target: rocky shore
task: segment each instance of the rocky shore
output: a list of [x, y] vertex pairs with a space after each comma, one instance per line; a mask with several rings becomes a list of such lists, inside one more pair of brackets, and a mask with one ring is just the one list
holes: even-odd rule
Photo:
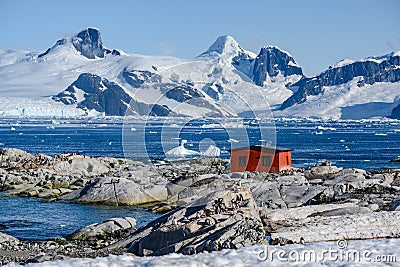
[[360, 169], [343, 169], [327, 164], [304, 170], [296, 169], [278, 174], [268, 173], [230, 173], [225, 160], [210, 158], [154, 166], [131, 160], [105, 157], [94, 158], [76, 154], [65, 154], [52, 157], [41, 154], [31, 154], [21, 150], [8, 148], [0, 151], [0, 189], [2, 196], [38, 197], [48, 201], [70, 201], [76, 203], [88, 203], [114, 205], [145, 205], [155, 212], [167, 213], [137, 230], [135, 218], [116, 218], [85, 227], [65, 238], [36, 242], [23, 242], [0, 232], [0, 263], [5, 264], [10, 262], [23, 263], [65, 259], [79, 257], [95, 257], [116, 254], [131, 253], [138, 256], [153, 255], [163, 255], [173, 252], [185, 254], [195, 254], [205, 251], [218, 251], [226, 248], [233, 249], [259, 244], [284, 244], [355, 239], [388, 238], [400, 237], [400, 170], [380, 170], [368, 172]]

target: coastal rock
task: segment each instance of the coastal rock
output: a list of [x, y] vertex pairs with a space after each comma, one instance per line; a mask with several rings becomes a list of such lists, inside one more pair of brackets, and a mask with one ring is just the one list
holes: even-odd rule
[[282, 186], [280, 190], [281, 197], [286, 204], [288, 208], [296, 207], [304, 205], [313, 204], [312, 200], [318, 201], [314, 198], [319, 198], [324, 192], [327, 188], [324, 186], [316, 185], [312, 186], [302, 185], [292, 185], [288, 186]]
[[340, 176], [340, 175], [353, 174], [359, 174], [366, 175], [366, 171], [362, 169], [354, 168], [345, 168], [347, 169], [340, 170], [337, 175]]
[[[18, 243], [19, 241], [18, 239], [12, 236], [6, 234], [2, 232], [0, 232], [0, 244], [6, 242]], [[0, 247], [1, 249], [1, 245]]]
[[174, 252], [186, 254], [192, 254], [199, 253], [203, 251], [216, 251], [228, 248], [234, 249], [250, 245], [265, 243], [265, 234], [261, 220], [258, 214], [258, 209], [249, 189], [241, 186], [235, 186], [229, 190], [216, 191], [185, 206], [168, 213], [145, 226], [139, 229], [129, 237], [111, 246], [111, 248], [118, 246], [129, 246], [129, 251], [137, 255], [143, 256], [148, 255], [162, 255]]
[[55, 164], [53, 168], [58, 174], [62, 175], [77, 174], [82, 175], [87, 177], [92, 176], [96, 176], [107, 173], [109, 170], [108, 168], [95, 159], [89, 158], [75, 158], [69, 161], [61, 161]]
[[297, 174], [295, 175], [289, 175], [279, 176], [275, 179], [278, 183], [278, 184], [282, 186], [282, 185], [286, 186], [293, 185], [303, 185], [308, 184], [308, 182], [304, 175]]
[[305, 177], [309, 180], [318, 179], [327, 179], [338, 173], [341, 169], [335, 166], [331, 166], [327, 165], [329, 166], [315, 166], [308, 170], [305, 170], [304, 173]]
[[33, 159], [34, 157], [34, 155], [20, 149], [14, 148], [5, 148], [0, 151], [2, 161], [17, 162], [21, 160], [26, 160]]
[[32, 169], [36, 169], [42, 166], [50, 166], [52, 162], [52, 158], [46, 155], [38, 153], [36, 154], [32, 154], [22, 150], [15, 148], [5, 148], [0, 150], [0, 168], [17, 171]]
[[333, 188], [335, 195], [340, 195], [348, 192], [352, 192], [356, 189], [361, 189], [362, 187], [363, 189], [366, 184], [366, 179], [363, 173], [347, 173], [345, 174], [337, 175], [332, 179], [326, 180], [323, 184], [324, 186], [328, 186]]
[[51, 198], [58, 197], [65, 194], [72, 192], [72, 190], [71, 189], [63, 188], [59, 188], [55, 189], [44, 189], [36, 195], [37, 197], [42, 198]]
[[108, 241], [118, 239], [125, 237], [136, 230], [136, 219], [129, 217], [124, 217], [122, 218], [115, 218], [109, 219], [100, 223], [96, 223], [85, 227], [74, 232], [69, 238], [71, 240], [80, 243], [98, 244], [100, 240], [104, 241]]
[[283, 200], [279, 190], [277, 182], [269, 181], [266, 181], [262, 182], [257, 182], [252, 184], [251, 191], [258, 206], [273, 209], [287, 208], [287, 204]]
[[70, 193], [61, 197], [61, 199], [67, 200], [71, 200], [77, 203], [93, 203], [115, 205], [139, 205], [153, 202], [162, 201], [167, 199], [167, 191], [164, 184], [152, 184], [148, 183], [144, 185], [141, 185], [131, 180], [123, 178], [117, 178], [105, 177], [107, 178], [102, 178], [88, 185], [83, 188]]

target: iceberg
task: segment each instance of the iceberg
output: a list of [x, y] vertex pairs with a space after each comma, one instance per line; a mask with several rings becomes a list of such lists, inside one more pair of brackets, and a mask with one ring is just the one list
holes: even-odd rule
[[166, 152], [165, 154], [169, 156], [176, 157], [184, 157], [190, 155], [196, 155], [200, 154], [196, 151], [187, 149], [183, 145], [187, 143], [187, 140], [181, 140], [181, 144], [179, 146], [172, 149]]
[[208, 157], [218, 157], [220, 156], [220, 152], [221, 152], [219, 148], [213, 145], [210, 145], [202, 154], [203, 156]]

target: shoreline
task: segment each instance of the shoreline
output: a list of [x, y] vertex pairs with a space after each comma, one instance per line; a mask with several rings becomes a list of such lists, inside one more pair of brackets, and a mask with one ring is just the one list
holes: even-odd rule
[[[71, 237], [36, 242], [4, 241], [0, 254], [3, 263], [16, 262], [22, 264], [34, 261], [39, 262], [80, 257], [103, 257], [111, 254], [162, 255], [174, 252], [193, 255], [193, 249], [186, 244], [194, 244], [195, 254], [205, 251], [245, 247], [265, 242], [268, 234], [270, 245], [298, 244], [337, 240], [391, 238], [400, 237], [400, 220], [392, 219], [400, 214], [400, 169], [375, 170], [367, 172], [360, 169], [344, 169], [333, 166], [315, 166], [305, 170], [295, 169], [278, 174], [270, 173], [230, 173], [224, 160], [212, 158], [188, 161], [155, 167], [131, 160], [106, 157], [86, 157], [76, 154], [69, 154], [52, 157], [41, 154], [32, 154], [16, 149], [2, 149], [0, 160], [0, 191], [7, 196], [37, 197], [51, 201], [63, 200], [69, 202], [114, 205], [153, 206], [153, 211], [167, 213], [158, 219], [159, 226], [150, 223], [138, 229], [131, 223], [122, 229], [120, 223], [112, 223], [111, 232], [100, 231], [104, 234], [91, 236], [96, 230], [90, 228], [83, 239], [73, 241]], [[204, 239], [211, 238], [218, 246], [214, 248], [198, 244], [193, 239], [173, 241], [175, 247], [167, 251], [154, 247], [141, 251], [136, 251], [133, 244], [158, 233], [158, 227], [170, 227], [171, 221], [178, 220], [174, 225], [180, 229], [192, 229], [194, 236], [201, 235]], [[230, 195], [238, 190], [248, 197], [236, 204], [227, 197], [222, 207], [230, 207], [215, 210], [213, 196], [217, 192]], [[185, 209], [202, 199], [209, 199], [210, 207], [205, 206], [191, 215], [181, 216], [180, 210]], [[203, 231], [199, 225], [204, 219], [211, 220], [212, 230]], [[247, 239], [244, 244], [238, 232], [245, 236], [263, 233], [264, 238]], [[213, 240], [212, 232], [217, 230], [222, 232], [225, 239]], [[97, 226], [107, 228], [110, 222], [105, 221]], [[249, 234], [258, 225], [262, 231]], [[241, 225], [240, 231], [231, 229], [234, 225]], [[236, 214], [248, 214], [243, 218]], [[248, 221], [246, 216], [256, 220]]]

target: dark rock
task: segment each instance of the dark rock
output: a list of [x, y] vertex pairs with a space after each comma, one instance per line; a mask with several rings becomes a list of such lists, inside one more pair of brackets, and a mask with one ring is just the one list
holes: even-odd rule
[[[165, 116], [171, 112], [168, 107], [156, 104], [154, 105], [147, 104], [134, 100], [126, 93], [124, 89], [115, 83], [96, 75], [88, 73], [84, 73], [79, 76], [77, 80], [73, 83], [65, 90], [52, 98], [55, 101], [61, 102], [67, 105], [76, 104], [80, 108], [86, 110], [90, 110], [94, 109], [98, 112], [103, 112], [107, 115], [112, 116], [123, 116], [127, 113], [132, 114], [146, 115]], [[78, 102], [78, 94], [77, 89], [82, 90], [84, 94], [84, 99]]]
[[272, 78], [278, 76], [276, 75], [281, 74], [285, 77], [293, 75], [303, 75], [302, 70], [290, 55], [276, 47], [263, 47], [255, 60], [254, 64], [253, 75], [253, 82], [262, 87], [268, 76]]
[[390, 203], [383, 208], [383, 210], [390, 211], [399, 211], [400, 209], [400, 199], [396, 199], [398, 200], [395, 200]]
[[367, 214], [372, 212], [372, 210], [368, 208], [364, 207], [359, 207], [355, 206], [357, 207], [348, 207], [335, 209], [329, 210], [324, 211], [311, 214], [309, 217], [322, 216], [327, 216], [325, 217], [332, 216], [339, 216], [357, 214]]
[[135, 88], [139, 88], [145, 83], [161, 83], [162, 78], [161, 75], [153, 73], [149, 71], [135, 70], [128, 71], [127, 69], [124, 69], [121, 75], [126, 81], [130, 85]]
[[205, 86], [204, 86], [202, 90], [208, 95], [214, 99], [219, 101], [220, 95], [224, 94], [225, 90], [222, 85], [212, 82], [214, 83], [209, 83]]
[[120, 56], [121, 54], [117, 49], [110, 50], [104, 47], [99, 30], [92, 28], [87, 28], [76, 35], [69, 40], [65, 38], [58, 40], [55, 45], [51, 48], [47, 49], [44, 53], [41, 54], [37, 57], [39, 58], [43, 57], [49, 54], [55, 47], [63, 45], [69, 42], [71, 42], [75, 49], [83, 56], [89, 59], [104, 58], [108, 54], [115, 56]]
[[43, 253], [41, 253], [32, 258], [27, 260], [25, 263], [41, 263], [45, 261], [49, 261], [53, 259], [53, 256]]

